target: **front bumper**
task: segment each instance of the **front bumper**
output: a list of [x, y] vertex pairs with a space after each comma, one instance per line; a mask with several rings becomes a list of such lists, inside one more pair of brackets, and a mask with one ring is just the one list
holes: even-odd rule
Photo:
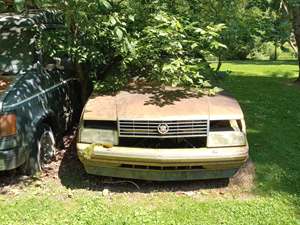
[[13, 149], [6, 150], [4, 151], [0, 151], [0, 171], [9, 170], [15, 169], [16, 168], [23, 164], [25, 160], [25, 158], [23, 154], [20, 154], [19, 149], [15, 148]]
[[14, 135], [13, 137], [1, 138], [0, 141], [0, 171], [9, 170], [14, 169], [18, 167], [25, 161], [25, 157], [23, 153], [19, 147], [18, 149], [17, 143], [17, 139]]
[[88, 173], [97, 175], [137, 179], [162, 181], [183, 180], [208, 179], [224, 178], [231, 177], [248, 158], [248, 146], [219, 148], [164, 149], [136, 148], [121, 147], [115, 146], [111, 148], [106, 148], [102, 146], [78, 143], [77, 146], [79, 159], [80, 159]]

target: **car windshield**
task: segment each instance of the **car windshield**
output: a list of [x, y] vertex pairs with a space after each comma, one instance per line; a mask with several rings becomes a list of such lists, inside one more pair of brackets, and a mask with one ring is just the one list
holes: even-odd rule
[[12, 27], [4, 29], [0, 27], [0, 73], [3, 75], [15, 75], [21, 72], [32, 68], [34, 63], [35, 45], [35, 39], [32, 31], [25, 28], [16, 27]]

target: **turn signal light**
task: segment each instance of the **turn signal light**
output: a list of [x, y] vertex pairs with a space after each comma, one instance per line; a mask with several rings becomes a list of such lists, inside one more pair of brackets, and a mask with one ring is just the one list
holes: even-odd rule
[[5, 115], [0, 115], [0, 138], [4, 137], [13, 136], [11, 135], [16, 135], [16, 115], [14, 114], [7, 114]]

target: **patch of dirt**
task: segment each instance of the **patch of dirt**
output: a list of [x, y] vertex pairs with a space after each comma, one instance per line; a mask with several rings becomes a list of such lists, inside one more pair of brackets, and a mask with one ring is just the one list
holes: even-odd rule
[[0, 194], [11, 194], [15, 195], [27, 187], [31, 185], [39, 186], [41, 184], [50, 180], [58, 181], [60, 180], [58, 174], [63, 160], [67, 152], [74, 152], [73, 147], [75, 139], [75, 135], [76, 129], [71, 130], [63, 139], [63, 147], [60, 149], [58, 149], [54, 160], [50, 164], [45, 167], [45, 171], [42, 173], [34, 177], [23, 175], [21, 170], [17, 169], [9, 171], [0, 171]]
[[172, 192], [178, 195], [183, 195], [191, 197], [200, 197], [203, 199], [210, 197], [222, 197], [239, 198], [244, 199], [252, 196], [251, 191], [254, 185], [255, 165], [249, 160], [232, 179], [228, 179], [206, 180], [207, 181], [198, 180], [194, 181], [160, 182], [123, 179], [88, 175], [85, 171], [77, 156], [75, 145], [76, 130], [74, 129], [64, 137], [64, 147], [58, 150], [54, 161], [48, 165], [44, 172], [40, 175], [36, 177], [30, 177], [22, 175], [17, 170], [0, 173], [0, 194], [10, 194], [15, 195], [23, 191], [26, 187], [31, 186], [37, 187], [42, 186], [47, 187], [44, 183], [52, 182], [59, 186], [63, 186], [73, 191], [84, 189], [90, 191], [96, 191], [101, 192], [103, 196], [120, 194], [124, 195], [133, 194], [149, 194], [167, 192]]
[[246, 190], [250, 190], [254, 187], [255, 171], [255, 166], [253, 162], [249, 159], [239, 170], [231, 179], [230, 177], [230, 186], [237, 186], [241, 188]]
[[42, 174], [41, 175], [41, 179], [52, 179], [59, 180], [59, 172], [61, 168], [62, 167], [66, 168], [66, 165], [62, 164], [62, 163], [64, 159], [64, 163], [67, 159], [68, 163], [69, 168], [67, 168], [73, 170], [74, 166], [73, 167], [72, 163], [76, 163], [77, 159], [76, 151], [75, 147], [76, 135], [76, 129], [74, 129], [68, 135], [63, 138], [63, 145], [61, 149], [57, 149], [56, 155], [54, 160], [49, 164], [46, 166]]
[[300, 86], [300, 79], [296, 81], [295, 80], [294, 84]]
[[298, 80], [299, 79], [291, 81], [290, 80], [288, 81], [283, 81], [283, 85], [284, 84], [290, 87], [299, 87], [300, 85], [300, 79]]

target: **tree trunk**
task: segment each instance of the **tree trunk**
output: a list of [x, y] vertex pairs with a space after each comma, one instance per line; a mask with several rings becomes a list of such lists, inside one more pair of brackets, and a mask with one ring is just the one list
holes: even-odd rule
[[88, 74], [85, 74], [85, 72], [83, 68], [82, 64], [81, 64], [77, 62], [75, 64], [76, 70], [76, 74], [77, 76], [80, 80], [82, 86], [81, 97], [81, 102], [84, 104], [86, 101], [88, 97], [88, 91], [87, 93], [88, 88], [88, 84], [87, 79]]
[[298, 79], [297, 77], [296, 82], [300, 83], [300, 52], [299, 54], [300, 50], [300, 47], [298, 43], [298, 64], [299, 68]]
[[[88, 93], [87, 89], [88, 87], [88, 83], [87, 78], [88, 80], [88, 74], [85, 74], [85, 72], [82, 64], [80, 63], [79, 62], [79, 57], [76, 55], [74, 59], [76, 73], [77, 79], [78, 77], [81, 83], [81, 102], [84, 104], [86, 101], [88, 97]], [[76, 23], [74, 14], [71, 14], [73, 15], [69, 16], [70, 24], [70, 29], [72, 34], [73, 35], [68, 38], [72, 38], [71, 42], [76, 43], [78, 42], [78, 28]]]
[[300, 82], [300, 5], [294, 5], [292, 8], [292, 14], [293, 26], [296, 42], [298, 50], [298, 56], [299, 70], [299, 74], [297, 80], [297, 82]]
[[298, 55], [298, 50], [296, 44], [292, 41], [294, 40], [289, 40], [289, 42], [288, 42], [291, 48], [293, 49], [295, 56]]
[[278, 57], [278, 53], [277, 49], [278, 49], [277, 43], [275, 43], [274, 47], [275, 45], [274, 54], [274, 61], [277, 61]]
[[218, 73], [222, 65], [222, 61], [221, 56], [220, 54], [218, 57], [218, 62], [216, 70], [216, 73]]

